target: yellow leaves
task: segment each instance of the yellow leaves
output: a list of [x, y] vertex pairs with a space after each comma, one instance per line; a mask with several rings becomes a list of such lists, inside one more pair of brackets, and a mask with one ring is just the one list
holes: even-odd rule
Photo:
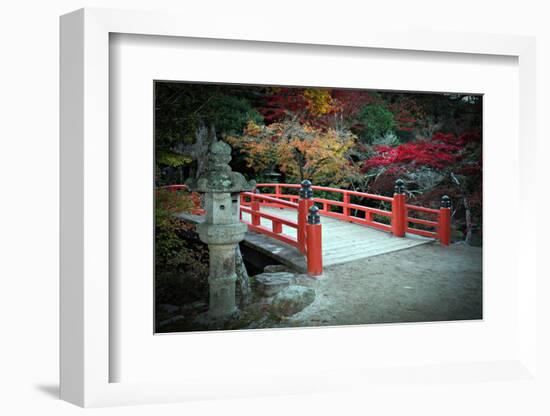
[[303, 169], [308, 178], [317, 182], [328, 183], [344, 182], [349, 176], [352, 169], [346, 157], [347, 153], [355, 142], [355, 136], [345, 132], [340, 132], [330, 129], [317, 135], [306, 150], [305, 155], [306, 163]]
[[313, 115], [319, 116], [327, 114], [331, 112], [333, 108], [333, 100], [328, 90], [318, 89], [306, 89], [304, 92], [304, 98], [305, 98], [308, 111]]
[[249, 120], [244, 130], [244, 134], [247, 135], [256, 137], [257, 136], [262, 132], [262, 127], [257, 124], [252, 120]]
[[353, 167], [347, 162], [347, 153], [355, 143], [356, 137], [348, 131], [326, 130], [319, 129], [293, 121], [287, 121], [279, 123], [274, 123], [267, 126], [261, 126], [248, 122], [242, 137], [226, 137], [227, 141], [235, 148], [240, 149], [248, 166], [261, 175], [273, 166], [277, 166], [279, 170], [287, 175], [288, 179], [293, 180], [309, 179], [317, 183], [335, 183], [339, 181], [345, 181], [352, 173]]

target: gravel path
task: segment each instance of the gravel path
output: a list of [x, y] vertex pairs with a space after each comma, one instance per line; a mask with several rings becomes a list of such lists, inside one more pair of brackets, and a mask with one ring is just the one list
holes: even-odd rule
[[482, 253], [480, 248], [457, 244], [446, 247], [434, 243], [326, 268], [322, 278], [309, 284], [316, 290], [316, 300], [308, 307], [285, 322], [285, 326], [347, 325], [375, 323], [438, 321], [477, 319], [482, 319]]

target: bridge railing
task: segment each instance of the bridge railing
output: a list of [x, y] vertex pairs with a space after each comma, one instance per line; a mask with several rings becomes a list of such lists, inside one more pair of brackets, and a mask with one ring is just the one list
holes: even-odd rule
[[[284, 242], [297, 248], [300, 246], [297, 238], [291, 236], [283, 233], [283, 225], [297, 230], [297, 235], [299, 235], [298, 231], [299, 227], [298, 221], [291, 220], [261, 211], [259, 206], [274, 206], [298, 209], [299, 204], [265, 195], [251, 192], [241, 192], [241, 198], [240, 219], [250, 227], [248, 228], [260, 233], [265, 234], [273, 238]], [[272, 225], [271, 229], [261, 224], [261, 217], [270, 221]], [[249, 221], [244, 220], [242, 213], [249, 213], [251, 220]]]
[[[301, 196], [293, 195], [285, 195], [284, 199], [264, 194], [248, 192], [242, 192], [240, 202], [240, 220], [247, 224], [251, 230], [267, 235], [295, 247], [306, 256], [308, 275], [315, 276], [322, 274], [322, 227], [319, 220], [318, 209], [313, 203], [310, 188], [305, 189], [298, 185], [301, 190]], [[262, 211], [259, 206], [266, 206], [296, 209], [298, 214], [295, 221]], [[283, 226], [296, 229], [296, 237], [283, 233]], [[271, 228], [261, 224], [262, 217], [271, 222]], [[248, 213], [251, 221], [243, 220], [243, 213]]]
[[[405, 203], [404, 182], [398, 179], [393, 197], [328, 187], [312, 185], [311, 189], [338, 195], [337, 200], [322, 198], [313, 198], [313, 201], [321, 205], [320, 214], [359, 224], [366, 225], [385, 231], [390, 232], [399, 237], [404, 237], [406, 233], [437, 239], [444, 245], [448, 245], [450, 241], [450, 199], [448, 207], [443, 201], [439, 210]], [[298, 184], [278, 184], [262, 183], [257, 184], [257, 188], [270, 188], [274, 191], [261, 194], [280, 200], [299, 201], [299, 195], [283, 192], [288, 189], [298, 189], [302, 186]], [[365, 200], [372, 200], [386, 202], [391, 206], [391, 211], [350, 202], [352, 196]], [[275, 207], [284, 208], [283, 204], [273, 201], [264, 205]], [[417, 216], [410, 216], [419, 213], [423, 214], [433, 219], [424, 219]], [[332, 207], [339, 207], [342, 212], [334, 211]], [[381, 222], [378, 218], [387, 218], [386, 222]], [[419, 225], [424, 228], [419, 228], [414, 225]]]
[[[319, 214], [373, 227], [391, 233], [397, 237], [404, 237], [407, 233], [437, 239], [444, 245], [450, 244], [451, 211], [450, 197], [443, 196], [440, 210], [407, 204], [403, 181], [397, 180], [393, 197], [320, 186], [312, 186], [308, 180], [300, 184], [272, 184], [264, 183], [256, 185], [256, 192], [241, 192], [240, 197], [240, 220], [248, 225], [250, 229], [284, 242], [296, 248], [307, 257], [308, 274], [315, 276], [322, 274], [322, 230], [319, 218]], [[297, 209], [297, 220], [292, 220], [262, 211], [261, 206]], [[391, 211], [350, 202], [352, 196], [361, 199], [381, 201], [390, 204]], [[312, 198], [314, 190], [341, 195], [341, 201], [324, 198]], [[201, 207], [199, 194], [191, 193], [196, 208], [191, 212], [198, 215], [204, 215], [204, 211]], [[171, 185], [159, 188], [175, 192], [187, 189], [186, 185]], [[283, 233], [283, 226], [296, 229], [296, 237]], [[272, 188], [274, 192], [268, 193], [259, 193], [259, 188]], [[264, 226], [261, 222], [262, 217], [271, 222], [271, 227]], [[299, 190], [299, 194], [285, 193], [284, 189]], [[428, 219], [411, 216], [412, 213], [432, 217]], [[250, 221], [244, 220], [242, 213], [250, 214]], [[388, 218], [387, 223], [379, 221], [377, 217]], [[341, 212], [333, 211], [333, 207], [341, 207]], [[321, 204], [321, 210], [314, 204]], [[415, 224], [424, 227], [416, 229]]]

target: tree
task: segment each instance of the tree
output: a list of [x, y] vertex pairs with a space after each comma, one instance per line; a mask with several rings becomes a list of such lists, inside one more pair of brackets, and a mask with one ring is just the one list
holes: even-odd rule
[[330, 89], [316, 88], [297, 88], [280, 87], [267, 89], [258, 111], [263, 115], [266, 124], [281, 122], [288, 119], [293, 119], [301, 123], [313, 125], [317, 127], [326, 127], [326, 122], [325, 117], [334, 111], [336, 102], [332, 97]]
[[383, 104], [372, 104], [363, 107], [358, 116], [358, 120], [361, 126], [359, 136], [365, 143], [371, 143], [377, 139], [386, 135], [393, 133], [396, 126], [393, 113]]
[[455, 202], [461, 201], [453, 213], [463, 219], [469, 211], [474, 222], [481, 216], [481, 152], [482, 100], [480, 96], [451, 93], [417, 93], [305, 87], [277, 87], [175, 83], [156, 83], [155, 128], [157, 177], [162, 184], [180, 182], [201, 172], [200, 161], [208, 145], [215, 137], [228, 141], [234, 148], [232, 168], [261, 182], [279, 173], [281, 181], [296, 182], [306, 177], [316, 183], [358, 190], [391, 194], [394, 180], [401, 175], [408, 181], [410, 195], [421, 203], [433, 203], [436, 207], [441, 193], [449, 193]]
[[251, 121], [245, 129], [242, 136], [227, 136], [226, 140], [243, 154], [248, 167], [260, 174], [274, 165], [292, 181], [300, 181], [307, 178], [315, 183], [346, 183], [353, 169], [347, 158], [347, 153], [355, 143], [356, 137], [350, 131], [330, 129], [326, 130], [301, 123], [295, 120], [288, 120], [282, 122], [272, 123], [267, 126], [258, 125]]
[[458, 136], [452, 133], [437, 132], [429, 139], [424, 139], [401, 144], [397, 146], [373, 146], [370, 151], [370, 156], [363, 163], [362, 171], [373, 179], [369, 185], [372, 192], [391, 194], [395, 179], [402, 178], [406, 180], [409, 195], [423, 205], [438, 207], [442, 195], [448, 194], [454, 202], [454, 214], [461, 213], [460, 222], [468, 239], [474, 225], [481, 223], [482, 211], [482, 180], [481, 133], [475, 130]]
[[[195, 175], [199, 173], [199, 168], [192, 169], [192, 162], [200, 159], [216, 131], [220, 134], [241, 132], [248, 120], [262, 121], [261, 115], [252, 107], [250, 100], [254, 95], [254, 88], [242, 86], [157, 82], [155, 86], [155, 127], [156, 173], [161, 183], [181, 182], [184, 178], [192, 174], [190, 169], [194, 170]], [[170, 173], [175, 171], [180, 174], [172, 179]]]

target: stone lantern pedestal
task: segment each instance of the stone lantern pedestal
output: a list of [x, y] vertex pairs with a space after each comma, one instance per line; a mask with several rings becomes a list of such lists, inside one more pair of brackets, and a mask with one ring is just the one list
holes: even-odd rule
[[235, 283], [237, 279], [235, 268], [235, 256], [237, 244], [242, 241], [247, 230], [246, 224], [242, 223], [239, 218], [240, 204], [239, 192], [252, 190], [255, 186], [255, 181], [247, 182], [239, 172], [232, 172], [228, 164], [231, 159], [231, 147], [223, 142], [214, 142], [209, 149], [206, 171], [195, 181], [188, 181], [187, 185], [191, 191], [204, 193], [205, 209], [206, 213], [205, 222], [196, 226], [200, 239], [209, 246], [209, 309], [208, 314], [213, 318], [222, 318], [231, 316], [236, 310], [235, 293]]

